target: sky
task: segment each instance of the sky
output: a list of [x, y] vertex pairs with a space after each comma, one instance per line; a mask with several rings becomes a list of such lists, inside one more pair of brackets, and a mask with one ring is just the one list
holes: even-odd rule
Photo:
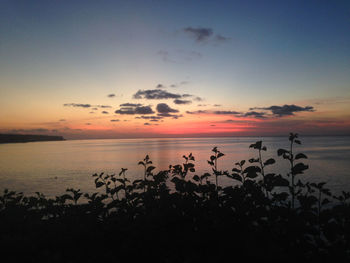
[[105, 138], [238, 136], [258, 136], [287, 135], [291, 132], [307, 135], [350, 135], [350, 1], [204, 1], [169, 1], [165, 0], [153, 1], [61, 1], [30, 1], [0, 0], [0, 133], [38, 134], [61, 135], [68, 139]]

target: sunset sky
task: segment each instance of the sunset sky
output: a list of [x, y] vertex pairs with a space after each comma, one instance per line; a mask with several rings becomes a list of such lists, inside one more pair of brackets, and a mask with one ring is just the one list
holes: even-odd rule
[[0, 133], [9, 133], [61, 135], [68, 139], [91, 138], [127, 138], [150, 137], [264, 135], [284, 135], [290, 132], [313, 135], [350, 135], [350, 1], [168, 1], [164, 0], [154, 1], [32, 1], [0, 0]]

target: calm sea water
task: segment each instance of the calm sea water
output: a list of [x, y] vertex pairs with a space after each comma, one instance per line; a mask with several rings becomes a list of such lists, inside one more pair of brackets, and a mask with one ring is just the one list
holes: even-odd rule
[[[119, 173], [121, 168], [128, 168], [127, 176], [132, 179], [141, 179], [143, 175], [143, 168], [136, 164], [148, 154], [156, 167], [156, 171], [168, 168], [169, 164], [174, 165], [184, 163], [182, 156], [191, 153], [195, 156], [196, 174], [212, 171], [207, 161], [212, 153], [211, 149], [215, 146], [226, 155], [219, 160], [219, 169], [231, 171], [235, 162], [256, 157], [257, 152], [248, 146], [252, 143], [262, 139], [267, 148], [267, 152], [263, 152], [263, 159], [275, 158], [277, 163], [269, 167], [268, 172], [286, 174], [288, 167], [287, 161], [277, 156], [277, 148], [288, 148], [288, 137], [230, 137], [228, 138], [206, 138], [146, 139], [72, 140], [56, 142], [38, 142], [0, 145], [0, 190], [7, 188], [11, 190], [21, 191], [28, 195], [38, 191], [50, 196], [54, 196], [63, 193], [67, 187], [78, 188], [89, 193], [95, 191], [93, 179], [91, 175], [95, 173]], [[350, 137], [301, 137], [302, 145], [297, 145], [295, 151], [305, 153], [309, 158], [304, 162], [311, 167], [304, 175], [300, 175], [301, 179], [318, 182], [325, 181], [330, 189], [336, 192], [343, 190], [350, 191]], [[218, 182], [222, 185], [233, 184], [231, 179], [221, 177]]]

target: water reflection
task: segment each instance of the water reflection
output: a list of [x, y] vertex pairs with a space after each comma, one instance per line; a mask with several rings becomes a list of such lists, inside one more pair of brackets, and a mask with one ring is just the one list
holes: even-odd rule
[[[9, 188], [30, 194], [38, 190], [52, 196], [61, 193], [68, 187], [80, 188], [84, 191], [95, 191], [91, 174], [103, 172], [110, 173], [118, 173], [121, 168], [128, 168], [128, 175], [134, 179], [142, 178], [142, 167], [137, 165], [138, 161], [143, 159], [148, 153], [157, 169], [167, 169], [170, 164], [174, 165], [184, 162], [182, 156], [191, 153], [196, 157], [196, 173], [210, 172], [210, 168], [207, 162], [213, 147], [217, 146], [226, 155], [219, 161], [219, 169], [231, 171], [235, 162], [245, 159], [256, 157], [256, 153], [253, 149], [249, 149], [250, 144], [262, 139], [268, 150], [262, 158], [275, 158], [277, 163], [269, 168], [268, 172], [285, 173], [288, 168], [287, 162], [277, 156], [276, 152], [278, 148], [288, 147], [287, 137], [268, 137], [264, 138], [242, 137], [232, 137], [228, 138], [196, 138], [152, 139], [106, 140], [84, 140], [53, 142], [40, 142], [20, 144], [8, 144], [0, 145], [0, 189]], [[327, 181], [330, 187], [336, 190], [341, 190], [345, 188], [350, 188], [350, 142], [349, 137], [306, 137], [301, 139], [304, 144], [296, 149], [305, 153], [310, 157], [307, 161], [311, 169], [301, 177], [315, 181]], [[230, 180], [222, 178], [220, 183], [225, 184], [231, 183]]]

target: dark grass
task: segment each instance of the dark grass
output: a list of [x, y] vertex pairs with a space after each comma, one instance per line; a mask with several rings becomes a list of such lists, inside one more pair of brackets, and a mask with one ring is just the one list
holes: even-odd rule
[[[308, 157], [304, 154], [295, 152], [295, 145], [300, 143], [297, 134], [290, 134], [287, 149], [278, 149], [279, 161], [287, 161], [290, 165], [290, 172], [284, 175], [270, 173], [266, 174], [264, 168], [275, 163], [275, 159], [264, 159], [263, 154], [267, 149], [260, 140], [249, 147], [256, 149], [257, 155], [247, 161], [243, 160], [236, 163], [232, 171], [222, 171], [218, 169], [220, 158], [225, 155], [215, 147], [207, 163], [212, 167], [212, 174], [196, 175], [194, 155], [184, 156], [184, 164], [169, 166], [168, 170], [155, 173], [155, 168], [148, 156], [138, 164], [144, 167], [144, 173], [141, 180], [129, 181], [127, 177], [127, 169], [122, 168], [118, 175], [93, 174], [96, 187], [104, 190], [93, 194], [81, 193], [79, 189], [67, 189], [67, 194], [51, 199], [38, 192], [36, 196], [27, 197], [20, 193], [6, 190], [0, 198], [0, 234], [1, 258], [7, 262], [208, 262], [245, 262], [253, 260], [260, 262], [350, 262], [350, 210], [349, 203], [350, 193], [344, 192], [339, 196], [334, 196], [324, 183], [313, 183], [303, 182], [302, 175], [309, 167], [303, 163]], [[220, 187], [220, 179], [223, 175], [232, 179], [232, 186]]]

